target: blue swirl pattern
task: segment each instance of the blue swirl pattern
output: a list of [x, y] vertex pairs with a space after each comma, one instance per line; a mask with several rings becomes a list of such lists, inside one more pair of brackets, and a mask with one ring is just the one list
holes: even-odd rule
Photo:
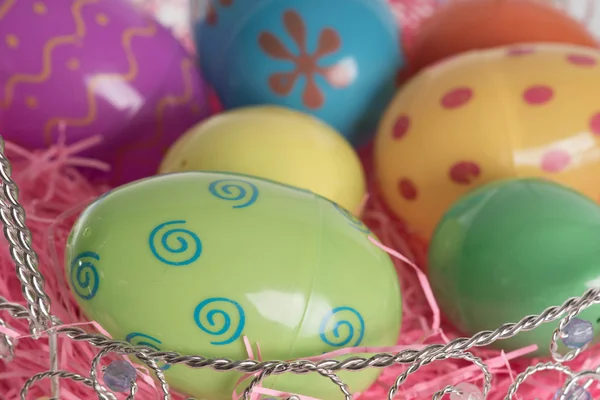
[[[336, 347], [341, 347], [353, 342], [351, 346], [356, 347], [362, 342], [365, 332], [365, 323], [363, 318], [358, 311], [350, 307], [343, 306], [335, 308], [326, 315], [323, 319], [320, 326], [320, 337], [322, 341], [328, 345]], [[343, 337], [340, 331], [341, 326], [347, 330], [347, 334]], [[348, 315], [347, 319], [342, 319], [339, 314], [344, 312]], [[332, 333], [334, 338], [330, 340], [327, 336], [328, 333]], [[333, 327], [329, 325], [335, 321]]]
[[70, 264], [70, 280], [71, 286], [74, 291], [81, 299], [88, 300], [94, 298], [99, 289], [100, 279], [95, 263], [100, 261], [100, 257], [96, 252], [87, 251], [79, 254]]
[[[133, 332], [126, 336], [125, 340], [135, 346], [139, 345], [140, 346], [146, 346], [156, 350], [157, 352], [162, 350], [155, 344], [162, 344], [161, 341], [151, 336], [141, 333], [137, 332]], [[165, 371], [171, 368], [171, 364], [166, 364], [159, 368], [163, 371]]]
[[[198, 327], [204, 332], [212, 336], [219, 336], [221, 340], [212, 341], [211, 344], [216, 345], [225, 345], [233, 342], [241, 336], [245, 325], [246, 318], [245, 313], [241, 305], [235, 301], [224, 297], [209, 298], [199, 303], [194, 312], [194, 319]], [[232, 316], [224, 307], [230, 308], [236, 314]], [[222, 321], [218, 321], [215, 319], [218, 315]]]
[[[186, 220], [175, 220], [162, 223], [155, 227], [151, 232], [148, 240], [150, 249], [155, 257], [162, 262], [168, 265], [175, 266], [186, 266], [196, 261], [200, 256], [202, 252], [202, 243], [199, 237], [193, 232], [187, 229], [181, 228], [170, 228], [171, 225], [178, 225], [185, 224]], [[159, 248], [167, 252], [169, 258], [162, 256], [159, 252]], [[172, 236], [179, 246], [172, 246], [169, 242]], [[160, 239], [160, 243], [156, 243], [158, 234], [161, 234]], [[168, 228], [164, 231], [163, 232], [163, 228]]]
[[257, 186], [251, 182], [239, 179], [220, 179], [212, 182], [209, 186], [209, 190], [212, 195], [220, 199], [230, 201], [238, 202], [240, 204], [233, 205], [233, 208], [244, 208], [250, 206], [255, 203], [259, 195], [259, 190]]
[[357, 217], [345, 209], [333, 202], [330, 203], [348, 220], [349, 225], [358, 230], [369, 235], [371, 232], [367, 226]]

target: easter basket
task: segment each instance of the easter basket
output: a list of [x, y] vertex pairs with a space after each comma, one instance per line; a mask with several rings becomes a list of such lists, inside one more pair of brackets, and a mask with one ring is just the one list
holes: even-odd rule
[[[441, 399], [448, 395], [455, 399], [486, 399], [492, 385], [492, 374], [488, 365], [469, 350], [512, 337], [521, 332], [532, 330], [543, 324], [561, 320], [549, 341], [553, 361], [545, 361], [532, 365], [515, 377], [504, 399], [516, 398], [520, 386], [537, 371], [556, 370], [566, 377], [565, 385], [557, 392], [556, 399], [591, 399], [588, 389], [596, 379], [600, 379], [600, 370], [589, 368], [574, 372], [565, 363], [571, 361], [586, 349], [591, 340], [591, 326], [576, 317], [580, 312], [593, 305], [600, 303], [600, 288], [589, 289], [579, 297], [567, 299], [562, 305], [551, 307], [539, 315], [528, 316], [516, 323], [507, 323], [492, 331], [479, 332], [470, 338], [457, 338], [445, 344], [431, 344], [420, 348], [404, 349], [396, 353], [381, 353], [368, 357], [349, 357], [341, 360], [327, 359], [317, 361], [305, 360], [283, 361], [279, 360], [259, 361], [254, 359], [234, 360], [223, 358], [207, 358], [200, 355], [183, 355], [169, 351], [159, 351], [148, 345], [134, 345], [72, 325], [64, 325], [57, 316], [53, 315], [49, 297], [45, 290], [45, 280], [38, 267], [38, 256], [32, 246], [32, 235], [27, 226], [25, 212], [19, 201], [19, 188], [11, 177], [11, 164], [4, 152], [4, 140], [0, 144], [0, 175], [3, 183], [0, 198], [0, 213], [3, 229], [21, 286], [26, 306], [0, 298], [0, 310], [4, 312], [0, 324], [0, 340], [3, 358], [8, 362], [15, 353], [15, 336], [10, 327], [12, 319], [26, 320], [30, 328], [31, 337], [35, 340], [48, 338], [51, 365], [49, 369], [28, 378], [20, 393], [20, 399], [27, 400], [30, 389], [40, 380], [52, 380], [52, 399], [61, 399], [59, 380], [71, 380], [91, 387], [100, 399], [118, 399], [102, 382], [99, 376], [101, 359], [112, 354], [135, 357], [151, 371], [158, 382], [156, 388], [163, 400], [173, 398], [159, 363], [180, 364], [193, 368], [205, 368], [225, 372], [234, 370], [251, 376], [240, 398], [246, 399], [257, 398], [262, 380], [272, 375], [287, 374], [317, 374], [339, 389], [340, 398], [351, 399], [356, 397], [337, 375], [341, 370], [357, 371], [369, 368], [386, 368], [401, 365], [407, 366], [387, 391], [387, 398], [391, 400], [410, 376], [421, 368], [438, 361], [460, 359], [473, 364], [481, 371], [483, 378], [483, 389], [469, 384], [447, 385], [436, 392], [432, 398]], [[59, 349], [57, 345], [59, 337], [91, 344], [96, 350], [88, 376], [58, 368]], [[134, 376], [130, 383], [128, 399], [134, 399], [139, 385]], [[561, 339], [571, 350], [566, 354], [558, 354], [558, 343]], [[288, 393], [285, 398], [298, 400], [304, 396]], [[577, 344], [568, 346], [569, 339]]]
[[[367, 352], [369, 356], [341, 352], [336, 356], [289, 360], [264, 360], [249, 353], [248, 359], [212, 358], [201, 355], [181, 354], [141, 341], [137, 344], [111, 338], [101, 327], [90, 323], [71, 323], [63, 318], [64, 311], [54, 299], [47, 270], [42, 249], [34, 249], [34, 240], [40, 232], [34, 229], [28, 206], [19, 199], [19, 186], [11, 165], [12, 154], [0, 137], [0, 214], [9, 251], [16, 272], [14, 281], [20, 285], [23, 301], [0, 291], [0, 368], [0, 380], [23, 380], [24, 384], [17, 397], [23, 400], [31, 399], [46, 400], [81, 398], [66, 390], [66, 382], [87, 387], [88, 398], [107, 400], [128, 399], [186, 399], [171, 389], [165, 374], [166, 366], [180, 366], [226, 373], [236, 371], [247, 378], [238, 385], [239, 393], [235, 398], [256, 399], [274, 397], [298, 400], [316, 400], [301, 393], [282, 393], [263, 387], [264, 379], [284, 374], [290, 376], [312, 375], [335, 390], [337, 398], [356, 399], [364, 395], [353, 392], [340, 376], [341, 372], [379, 369], [388, 374], [386, 381], [377, 381], [378, 389], [375, 394], [365, 395], [364, 399], [431, 398], [439, 400], [446, 398], [455, 400], [512, 399], [523, 398], [522, 393], [536, 394], [529, 383], [536, 380], [537, 373], [551, 373], [551, 378], [544, 381], [552, 387], [544, 389], [544, 394], [555, 393], [555, 400], [592, 400], [592, 393], [597, 395], [600, 370], [592, 357], [582, 361], [594, 351], [584, 351], [591, 346], [593, 333], [590, 323], [577, 317], [581, 312], [600, 302], [600, 288], [589, 289], [578, 297], [566, 299], [563, 304], [550, 307], [538, 315], [530, 315], [517, 322], [508, 321], [494, 330], [480, 332], [469, 338], [463, 337], [448, 339], [438, 330], [433, 341], [416, 338], [407, 345]], [[500, 389], [492, 390], [498, 383], [496, 376], [499, 364], [503, 366], [528, 351], [510, 355], [502, 353], [492, 361], [482, 355], [481, 348], [551, 323], [559, 326], [548, 339], [551, 359], [529, 360], [513, 376], [510, 367]], [[451, 361], [460, 366], [455, 372], [452, 379], [428, 386], [426, 395], [416, 388], [428, 379], [419, 380], [421, 371]], [[19, 361], [33, 364], [32, 354], [36, 352], [48, 353], [48, 365], [33, 375], [18, 375], [35, 369], [12, 367], [20, 358], [19, 344], [23, 339], [33, 343], [34, 350]], [[79, 365], [66, 368], [74, 354], [64, 351], [65, 343], [77, 343], [90, 347], [92, 356], [77, 361], [86, 364], [85, 374]], [[16, 392], [4, 393], [0, 384], [0, 400], [13, 400], [17, 398]], [[135, 358], [142, 366], [134, 370], [126, 358]], [[41, 398], [39, 388], [49, 382], [50, 389]], [[402, 264], [410, 264], [411, 260], [396, 254]], [[557, 5], [565, 7], [572, 3], [562, 0], [556, 0]], [[115, 381], [126, 390], [115, 391]], [[412, 387], [411, 396], [405, 396], [405, 389]], [[29, 332], [24, 332], [18, 327], [28, 326]], [[97, 191], [90, 191], [90, 198], [98, 195]], [[130, 370], [118, 370], [125, 363]], [[378, 215], [371, 215], [372, 220], [382, 219]], [[28, 208], [29, 226], [24, 209]], [[178, 37], [188, 34], [181, 31]], [[111, 365], [118, 371], [111, 372]]]

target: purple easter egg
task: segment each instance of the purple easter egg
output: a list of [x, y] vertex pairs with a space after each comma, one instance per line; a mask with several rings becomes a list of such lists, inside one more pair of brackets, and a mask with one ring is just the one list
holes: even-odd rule
[[62, 0], [58, 1], [6, 0], [0, 4], [0, 132], [4, 138], [28, 149], [44, 149], [57, 142], [62, 135], [70, 145], [99, 134], [103, 142], [78, 155], [105, 161], [111, 165], [111, 171], [101, 177], [116, 185], [155, 174], [165, 152], [179, 136], [207, 115], [207, 93], [194, 61], [168, 30], [124, 0]]

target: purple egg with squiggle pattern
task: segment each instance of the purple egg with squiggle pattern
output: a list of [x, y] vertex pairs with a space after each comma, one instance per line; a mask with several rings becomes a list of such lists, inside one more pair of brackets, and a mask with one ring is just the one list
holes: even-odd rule
[[86, 150], [80, 155], [104, 161], [111, 165], [111, 171], [101, 177], [116, 185], [155, 174], [164, 153], [179, 136], [206, 116], [208, 108], [206, 90], [194, 61], [170, 32], [153, 19], [123, 0], [4, 0], [0, 5], [0, 131], [4, 138], [28, 149], [44, 149], [57, 142], [62, 135], [69, 145], [97, 135], [103, 138], [101, 143]]

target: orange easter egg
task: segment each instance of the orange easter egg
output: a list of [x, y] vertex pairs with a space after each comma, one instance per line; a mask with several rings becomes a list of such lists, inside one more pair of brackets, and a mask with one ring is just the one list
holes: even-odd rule
[[407, 222], [421, 237], [428, 238], [445, 211], [461, 196], [476, 187], [495, 180], [512, 177], [534, 177], [547, 178], [572, 188], [594, 199], [600, 199], [600, 63], [600, 51], [580, 46], [556, 44], [531, 44], [468, 52], [423, 71], [409, 82], [394, 98], [383, 117], [374, 144], [375, 171], [384, 200], [392, 211]]
[[546, 2], [527, 0], [454, 0], [443, 6], [422, 24], [416, 35], [410, 57], [411, 69], [413, 73], [444, 58], [475, 49], [482, 49], [526, 42], [548, 42], [572, 44], [596, 47], [596, 41], [586, 27], [563, 11]]

